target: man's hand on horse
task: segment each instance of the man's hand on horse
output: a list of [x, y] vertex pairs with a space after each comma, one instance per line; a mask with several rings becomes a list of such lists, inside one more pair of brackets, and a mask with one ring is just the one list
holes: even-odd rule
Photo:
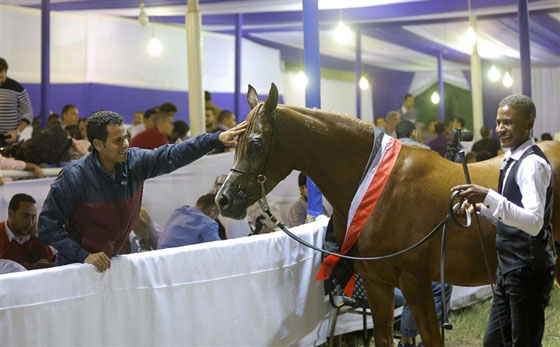
[[235, 138], [240, 135], [244, 133], [247, 127], [248, 123], [245, 121], [242, 122], [229, 130], [222, 132], [219, 136], [219, 140], [226, 146], [233, 146], [237, 144], [237, 140]]
[[456, 186], [451, 189], [453, 191], [459, 191], [458, 197], [462, 198], [466, 198], [469, 203], [474, 204], [483, 202], [486, 197], [488, 193], [489, 189], [478, 185], [472, 184], [465, 184]]

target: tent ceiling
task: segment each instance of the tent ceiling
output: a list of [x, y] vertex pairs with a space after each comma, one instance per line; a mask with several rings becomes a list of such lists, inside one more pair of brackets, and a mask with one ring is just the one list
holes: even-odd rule
[[[456, 70], [469, 70], [469, 49], [465, 46], [463, 35], [468, 27], [468, 0], [319, 0], [321, 33], [321, 53], [348, 62], [355, 61], [354, 38], [347, 44], [336, 43], [331, 35], [334, 27], [341, 18], [351, 28], [359, 25], [362, 29], [363, 64], [408, 71], [434, 71], [437, 67], [436, 57], [439, 50], [444, 51], [445, 69]], [[278, 0], [270, 1], [248, 0], [199, 0], [204, 29], [229, 34], [233, 32], [236, 14], [243, 13], [244, 37], [282, 49], [286, 47], [303, 49], [302, 20], [302, 0]], [[479, 49], [481, 57], [509, 67], [519, 66], [519, 47], [517, 21], [517, 0], [471, 0], [473, 14], [478, 15]], [[560, 0], [529, 0], [531, 49], [532, 64], [539, 66], [559, 66], [560, 60]], [[51, 0], [51, 9], [63, 11], [83, 11], [134, 18], [138, 15], [139, 0]], [[152, 21], [184, 25], [187, 0], [144, 0], [146, 11]], [[40, 0], [1, 0], [4, 3], [40, 7]]]

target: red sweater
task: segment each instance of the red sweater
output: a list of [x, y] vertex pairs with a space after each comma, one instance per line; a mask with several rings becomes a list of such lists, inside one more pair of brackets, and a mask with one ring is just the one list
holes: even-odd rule
[[144, 131], [138, 134], [133, 138], [131, 139], [130, 143], [130, 147], [136, 147], [146, 149], [154, 149], [159, 147], [165, 144], [169, 144], [169, 141], [165, 135], [160, 132], [156, 127], [152, 128]]
[[33, 269], [33, 264], [42, 259], [48, 260], [49, 262], [53, 260], [54, 254], [51, 248], [41, 243], [37, 237], [32, 237], [22, 245], [18, 243], [15, 239], [9, 240], [5, 227], [7, 223], [4, 221], [0, 223], [0, 259], [7, 259], [12, 260], [20, 264], [29, 270]]

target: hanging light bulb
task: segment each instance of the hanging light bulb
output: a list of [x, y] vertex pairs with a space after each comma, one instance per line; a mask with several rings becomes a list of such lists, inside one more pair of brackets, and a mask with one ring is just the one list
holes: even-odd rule
[[359, 86], [362, 91], [364, 91], [368, 90], [369, 86], [369, 82], [365, 76], [362, 76], [359, 81]]
[[497, 69], [495, 65], [493, 65], [488, 72], [488, 77], [490, 81], [495, 82], [499, 80], [501, 76], [501, 72]]
[[352, 40], [352, 36], [353, 32], [345, 25], [343, 21], [339, 21], [337, 26], [334, 30], [333, 34], [336, 41], [337, 42], [343, 44], [350, 42]]
[[150, 40], [148, 44], [148, 51], [150, 55], [154, 56], [158, 56], [161, 54], [162, 50], [162, 45], [159, 39], [157, 39], [154, 35]]
[[502, 80], [503, 85], [507, 88], [510, 88], [512, 86], [513, 82], [511, 75], [510, 76], [509, 72], [506, 72]]
[[440, 101], [440, 97], [438, 93], [439, 92], [434, 91], [432, 95], [431, 96], [431, 102], [434, 104], [438, 104]]
[[140, 12], [138, 17], [139, 23], [143, 26], [147, 25], [149, 23], [149, 19], [144, 9], [144, 4], [142, 0], [140, 2]]
[[306, 88], [308, 81], [308, 80], [304, 72], [302, 71], [300, 71], [296, 74], [295, 79], [296, 87], [302, 90]]

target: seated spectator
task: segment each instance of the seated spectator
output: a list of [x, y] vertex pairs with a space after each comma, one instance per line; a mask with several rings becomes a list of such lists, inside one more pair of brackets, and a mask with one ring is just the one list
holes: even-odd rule
[[217, 121], [216, 117], [212, 108], [206, 106], [205, 111], [205, 126], [206, 132], [213, 133], [218, 131], [220, 130], [216, 127], [217, 125]]
[[384, 129], [386, 124], [385, 122], [385, 118], [380, 116], [376, 117], [375, 116], [374, 122], [374, 126], [380, 128]]
[[61, 112], [63, 123], [64, 128], [65, 128], [72, 125], [76, 125], [78, 124], [79, 116], [79, 112], [78, 108], [74, 105], [70, 104], [66, 104], [63, 108]]
[[491, 153], [486, 150], [482, 150], [478, 152], [475, 152], [476, 161], [478, 162], [483, 161], [490, 159], [494, 157]]
[[188, 133], [190, 129], [189, 125], [185, 122], [181, 120], [178, 120], [173, 123], [173, 130], [172, 134], [169, 139], [170, 143], [179, 143], [189, 138]]
[[429, 147], [417, 141], [416, 140], [416, 128], [413, 122], [407, 120], [403, 120], [398, 123], [395, 129], [396, 135], [398, 139], [402, 142], [408, 143], [416, 146], [424, 148], [429, 149]]
[[235, 115], [230, 111], [226, 110], [222, 110], [220, 114], [218, 115], [217, 120], [217, 125], [216, 127], [220, 130], [227, 130], [234, 127], [237, 124]]
[[484, 151], [490, 154], [490, 158], [498, 155], [498, 151], [501, 147], [498, 141], [492, 137], [492, 130], [485, 125], [483, 125], [480, 130], [480, 134], [482, 137], [482, 139], [474, 143], [472, 150], [477, 153]]
[[445, 133], [445, 123], [441, 122], [442, 121], [437, 121], [434, 126], [437, 136], [428, 143], [428, 146], [433, 150], [437, 152], [444, 157], [447, 150], [447, 137]]
[[543, 133], [541, 136], [541, 141], [552, 141], [553, 139], [552, 135], [549, 133]]
[[400, 119], [401, 116], [399, 112], [395, 111], [391, 111], [389, 112], [388, 112], [385, 118], [385, 123], [386, 121], [385, 128], [385, 133], [393, 137], [396, 137], [395, 126], [399, 123]]
[[478, 161], [477, 158], [476, 153], [471, 151], [472, 152], [467, 153], [465, 157], [465, 160], [467, 164], [472, 163], [474, 163]]
[[213, 103], [211, 93], [207, 91], [205, 91], [205, 108], [211, 108], [215, 117], [219, 115], [221, 113], [222, 109], [217, 106]]
[[133, 138], [138, 134], [146, 130], [153, 128], [153, 120], [152, 116], [156, 115], [158, 111], [154, 108], [145, 111], [143, 115], [143, 123], [138, 125], [136, 125], [130, 129], [130, 134], [131, 138]]
[[139, 125], [144, 124], [144, 115], [142, 111], [135, 111], [133, 115], [133, 122], [132, 126], [136, 126]]
[[429, 121], [427, 126], [423, 129], [422, 138], [424, 144], [428, 143], [437, 136], [435, 129], [435, 124], [436, 124], [438, 120], [433, 119]]
[[[39, 178], [43, 178], [44, 176], [43, 172], [41, 168], [35, 164], [22, 161], [11, 158], [7, 158], [1, 155], [0, 156], [0, 170], [20, 170], [31, 171]], [[3, 179], [0, 174], [0, 186], [4, 184], [4, 181], [9, 181], [12, 179], [6, 178]]]
[[86, 140], [87, 140], [87, 127], [86, 129], [87, 118], [80, 118], [78, 122], [78, 127], [81, 135], [81, 139]]
[[78, 125], [76, 124], [77, 125], [72, 125], [65, 127], [65, 130], [69, 137], [73, 139], [80, 140], [82, 140], [82, 136]]
[[130, 253], [135, 253], [149, 251], [157, 249], [158, 241], [163, 229], [160, 225], [151, 218], [145, 208], [141, 208], [139, 218], [134, 225], [131, 233], [129, 237], [130, 245]]
[[154, 118], [154, 127], [144, 131], [135, 136], [130, 142], [130, 147], [135, 147], [147, 149], [154, 149], [166, 144], [169, 144], [168, 136], [171, 136], [173, 132], [173, 124], [175, 112], [174, 112], [167, 108], [163, 108], [164, 103]]
[[49, 115], [46, 126], [48, 128], [59, 127], [62, 125], [61, 116], [55, 113], [53, 113]]
[[173, 212], [168, 221], [158, 242], [158, 249], [169, 248], [220, 240], [218, 233], [218, 224], [216, 220], [219, 214], [218, 208], [215, 202], [215, 195], [211, 194], [207, 194], [199, 198], [194, 208], [187, 205], [178, 208]]
[[37, 214], [36, 201], [30, 196], [26, 194], [15, 194], [9, 202], [8, 216], [8, 220], [0, 223], [0, 258], [15, 261], [29, 270], [41, 268], [50, 267], [54, 257], [54, 253], [50, 247], [41, 243], [37, 237]]
[[301, 225], [306, 223], [308, 205], [307, 198], [307, 175], [301, 171], [298, 176], [298, 184], [300, 195], [299, 199], [291, 204], [288, 208], [288, 212], [286, 216], [287, 220], [286, 223], [289, 228]]
[[[395, 303], [403, 303], [403, 307], [400, 326], [401, 335], [401, 340], [398, 344], [398, 347], [411, 347], [415, 346], [414, 339], [418, 334], [418, 329], [408, 305], [401, 291], [397, 288], [395, 291]], [[432, 282], [432, 291], [434, 295], [434, 299], [438, 318], [438, 322], [441, 326], [443, 311], [443, 304], [441, 292], [442, 288], [441, 283], [437, 282]], [[452, 292], [452, 286], [446, 283], [445, 288], [445, 292], [446, 306], [448, 313], [450, 309], [450, 303]], [[417, 346], [423, 346], [422, 342]]]

